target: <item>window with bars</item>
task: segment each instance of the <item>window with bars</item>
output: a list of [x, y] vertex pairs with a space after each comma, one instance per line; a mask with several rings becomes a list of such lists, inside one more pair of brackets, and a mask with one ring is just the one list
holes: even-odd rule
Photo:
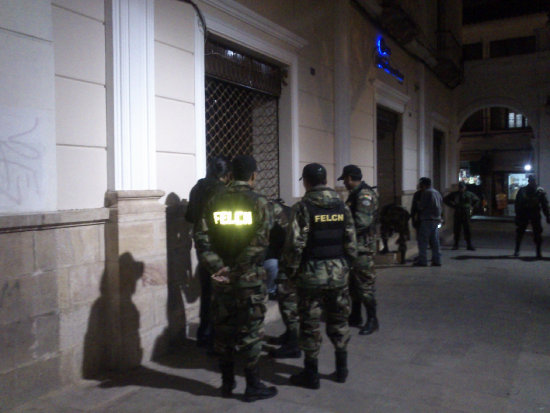
[[279, 198], [279, 144], [278, 121], [278, 98], [280, 94], [281, 80], [280, 69], [217, 43], [207, 43], [205, 50], [206, 70], [205, 88], [206, 106], [206, 149], [208, 158], [217, 155], [223, 155], [229, 158], [242, 154], [252, 155], [256, 159], [259, 171], [256, 184], [256, 190], [271, 199]]

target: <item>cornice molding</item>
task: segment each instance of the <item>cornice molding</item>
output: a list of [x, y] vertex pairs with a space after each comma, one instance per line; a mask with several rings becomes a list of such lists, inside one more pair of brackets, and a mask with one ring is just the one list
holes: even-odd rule
[[376, 103], [387, 107], [400, 113], [404, 113], [406, 104], [410, 101], [410, 96], [403, 93], [381, 81], [378, 79], [374, 79], [372, 83], [375, 90], [376, 99]]
[[308, 41], [279, 25], [274, 23], [261, 15], [251, 10], [239, 3], [233, 0], [201, 0], [202, 2], [235, 18], [255, 28], [288, 44], [293, 47], [298, 49], [302, 48], [308, 44]]

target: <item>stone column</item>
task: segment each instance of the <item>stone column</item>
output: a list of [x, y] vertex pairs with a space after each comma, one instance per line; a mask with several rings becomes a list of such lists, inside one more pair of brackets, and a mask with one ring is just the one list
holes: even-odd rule
[[167, 263], [165, 206], [157, 201], [165, 194], [158, 190], [141, 191], [109, 191], [106, 196], [106, 205], [110, 211], [110, 218], [106, 228], [106, 255], [108, 306], [108, 316], [107, 334], [114, 338], [110, 358], [110, 367], [119, 370], [125, 370], [139, 365], [143, 359], [150, 359], [154, 351], [164, 353], [160, 339], [167, 325]]
[[[348, 1], [339, 0], [335, 2], [335, 38], [334, 51], [335, 55], [334, 94], [334, 129], [335, 135], [334, 139], [335, 179], [340, 175], [344, 166], [350, 163], [351, 159], [350, 151], [351, 147], [350, 128], [351, 109], [350, 86], [350, 68], [349, 63], [350, 55], [349, 46], [350, 7]], [[335, 182], [337, 189], [342, 190], [342, 182]]]

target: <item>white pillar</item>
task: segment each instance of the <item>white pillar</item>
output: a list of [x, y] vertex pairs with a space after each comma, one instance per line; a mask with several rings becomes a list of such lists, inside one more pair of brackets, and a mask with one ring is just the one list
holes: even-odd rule
[[[351, 146], [350, 129], [351, 110], [350, 89], [350, 66], [349, 61], [350, 57], [349, 46], [350, 8], [348, 0], [338, 0], [335, 4], [335, 53], [334, 96], [335, 107], [334, 112], [334, 125], [335, 139], [334, 143], [335, 173], [335, 178], [339, 176], [344, 166], [350, 163], [351, 159], [350, 150]], [[340, 181], [339, 185], [343, 185]]]
[[106, 4], [107, 81], [108, 135], [108, 187], [112, 190], [133, 190], [156, 189], [156, 149], [154, 115], [154, 0], [109, 0]]

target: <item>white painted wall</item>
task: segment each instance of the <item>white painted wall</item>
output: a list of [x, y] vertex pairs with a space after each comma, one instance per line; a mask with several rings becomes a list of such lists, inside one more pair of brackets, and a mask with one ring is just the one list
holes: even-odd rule
[[155, 5], [155, 88], [156, 122], [157, 150], [157, 186], [168, 194], [173, 192], [181, 198], [187, 199], [190, 190], [198, 178], [196, 171], [196, 152], [195, 97], [194, 79], [195, 75], [195, 12], [190, 5], [171, 0], [156, 0]]
[[75, 209], [99, 207], [103, 206], [105, 192], [107, 188], [107, 161], [105, 70], [105, 47], [104, 2], [100, 0], [52, 0], [52, 15], [55, 56], [55, 77], [57, 177], [57, 209]]
[[55, 109], [53, 76], [54, 70], [54, 56], [51, 17], [52, 10], [49, 0], [0, 0], [0, 98], [0, 213], [52, 210], [56, 209], [56, 196]]

